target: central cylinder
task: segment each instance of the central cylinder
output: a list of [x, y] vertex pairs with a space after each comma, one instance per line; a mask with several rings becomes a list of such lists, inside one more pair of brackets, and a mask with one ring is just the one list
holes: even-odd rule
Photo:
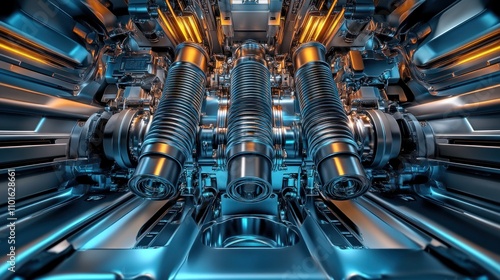
[[273, 152], [272, 105], [270, 74], [265, 62], [265, 51], [262, 46], [252, 41], [246, 41], [235, 53], [234, 67], [231, 73], [230, 104], [228, 115], [226, 156], [228, 160], [228, 174], [227, 193], [233, 199], [244, 202], [256, 202], [267, 198], [272, 192], [272, 185], [271, 181]]
[[332, 199], [341, 200], [353, 198], [363, 194], [369, 189], [369, 182], [360, 161], [356, 142], [348, 125], [348, 120], [329, 66], [325, 59], [325, 47], [318, 42], [310, 42], [302, 45], [296, 50], [293, 57], [295, 71], [295, 82], [302, 119], [302, 131], [307, 142], [308, 150], [314, 161], [320, 178], [322, 182], [322, 192]]

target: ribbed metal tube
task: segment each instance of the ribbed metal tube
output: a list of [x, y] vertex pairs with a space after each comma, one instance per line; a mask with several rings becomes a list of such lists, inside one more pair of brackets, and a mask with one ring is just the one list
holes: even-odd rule
[[329, 65], [325, 61], [325, 47], [319, 43], [312, 42], [301, 45], [294, 54], [295, 80], [302, 118], [302, 127], [310, 155], [316, 164], [317, 170], [323, 185], [323, 193], [333, 199], [342, 200], [353, 198], [363, 194], [368, 190], [369, 184], [359, 158], [357, 147], [348, 124], [348, 120], [331, 73]]
[[178, 46], [176, 52], [176, 60], [170, 67], [162, 96], [143, 144], [138, 165], [133, 176], [129, 182], [130, 189], [139, 196], [155, 200], [168, 199], [174, 196], [177, 192], [177, 183], [185, 162], [191, 156], [197, 132], [205, 85], [205, 72], [208, 56], [201, 46], [191, 43], [185, 43]]
[[272, 102], [270, 78], [270, 73], [265, 63], [264, 56], [264, 51], [261, 46], [253, 42], [246, 42], [236, 52], [235, 66], [231, 73], [230, 105], [228, 115], [227, 138], [228, 177], [227, 192], [233, 199], [248, 202], [255, 202], [266, 198], [272, 191], [271, 178], [273, 150], [272, 109]]

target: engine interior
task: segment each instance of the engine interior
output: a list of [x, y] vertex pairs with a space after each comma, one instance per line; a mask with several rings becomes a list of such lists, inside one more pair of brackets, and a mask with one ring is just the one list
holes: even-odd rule
[[500, 201], [500, 6], [493, 0], [61, 0], [20, 0], [3, 2], [0, 13], [0, 202], [1, 279], [374, 279], [495, 279], [500, 276]]

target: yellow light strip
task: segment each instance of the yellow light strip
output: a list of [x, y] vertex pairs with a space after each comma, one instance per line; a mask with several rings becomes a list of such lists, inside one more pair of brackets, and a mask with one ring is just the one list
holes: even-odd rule
[[158, 13], [161, 20], [167, 29], [170, 34], [178, 43], [186, 41], [190, 41], [198, 43], [202, 43], [203, 39], [202, 34], [194, 17], [194, 15], [190, 14], [179, 16], [176, 15], [168, 0], [165, 2], [172, 16], [165, 15], [159, 8]]
[[322, 41], [326, 41], [332, 34], [338, 24], [343, 17], [345, 11], [343, 8], [338, 14], [332, 15], [337, 4], [339, 0], [334, 0], [327, 13], [325, 16], [318, 15], [316, 11], [309, 14], [307, 19], [303, 25], [302, 31], [299, 39], [299, 43], [303, 43], [311, 40], [320, 42], [327, 43]]
[[299, 40], [300, 44], [305, 42], [310, 41], [311, 38], [313, 34], [312, 34], [319, 23], [320, 17], [315, 15], [309, 15], [306, 24], [305, 24], [300, 37]]
[[30, 54], [17, 49], [11, 47], [2, 43], [0, 43], [0, 49], [2, 49], [12, 53], [14, 53], [21, 56], [38, 62], [43, 64], [47, 64], [48, 62], [45, 60], [36, 56]]
[[334, 0], [327, 14], [323, 19], [321, 23], [319, 29], [318, 27], [314, 36], [314, 40], [318, 40], [317, 39], [324, 27], [326, 21], [328, 20], [334, 9], [337, 4], [338, 0]]
[[307, 19], [307, 23], [304, 25], [303, 26], [299, 40], [299, 43], [303, 43], [305, 40], [306, 34], [309, 28], [310, 28], [311, 20], [312, 22], [312, 17], [310, 17]]
[[165, 1], [169, 9], [169, 10], [177, 24], [177, 25], [181, 32], [184, 37], [184, 41], [188, 40], [188, 36], [189, 37], [181, 20], [179, 20], [174, 11], [168, 0]]
[[326, 44], [325, 40], [329, 39], [335, 30], [339, 23], [344, 17], [345, 9], [342, 9], [340, 12], [335, 15], [333, 20], [331, 24], [329, 24], [329, 28], [324, 32], [322, 34], [323, 36], [317, 39], [319, 41]]
[[166, 17], [161, 10], [161, 9], [158, 8], [158, 13], [160, 18], [167, 29], [170, 35], [171, 36], [177, 39], [177, 35], [174, 30], [170, 24], [170, 23]]
[[460, 59], [458, 63], [457, 63], [458, 65], [463, 64], [488, 55], [497, 51], [500, 51], [500, 45], [499, 45], [492, 48], [489, 48], [478, 53], [473, 55], [467, 56], [463, 59]]
[[319, 16], [314, 16], [314, 22], [312, 26], [308, 33], [307, 40], [308, 41], [310, 41], [312, 39], [315, 32], [315, 29], [316, 31], [321, 20], [321, 17]]
[[189, 39], [190, 41], [199, 43], [198, 38], [195, 31], [197, 29], [196, 26], [197, 25], [192, 26], [190, 20], [191, 16], [183, 16], [181, 17], [185, 28], [186, 28], [186, 30], [189, 35]]
[[193, 30], [195, 34], [197, 44], [202, 42], [202, 36], [199, 29], [197, 24], [196, 23], [195, 19], [193, 15], [191, 15], [188, 17], [190, 25]]
[[186, 33], [187, 37], [186, 36], [185, 40], [189, 41], [193, 41], [192, 40], [191, 38], [193, 37], [191, 32], [190, 31], [189, 27], [186, 24], [186, 17], [184, 16], [180, 16], [177, 18], [180, 23], [184, 29]]

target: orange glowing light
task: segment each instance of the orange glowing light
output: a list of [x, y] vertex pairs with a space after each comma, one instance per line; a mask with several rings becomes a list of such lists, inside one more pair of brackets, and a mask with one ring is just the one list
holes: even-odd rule
[[166, 2], [170, 12], [172, 15], [174, 19], [177, 24], [177, 25], [181, 32], [184, 37], [185, 40], [189, 39], [188, 38], [188, 36], [185, 30], [184, 24], [183, 24], [181, 20], [179, 20], [174, 11], [172, 7], [169, 2], [170, 1], [164, 1]]
[[300, 36], [299, 41], [301, 43], [306, 42], [311, 40], [314, 34], [313, 33], [316, 29], [322, 17], [317, 15], [309, 15], [309, 16]]
[[329, 26], [329, 28], [324, 32], [321, 33], [324, 35], [316, 40], [326, 43], [325, 40], [326, 40], [331, 37], [336, 28], [340, 23], [340, 22], [344, 17], [345, 9], [342, 9], [340, 12], [335, 15], [334, 14], [333, 20], [331, 20], [327, 26]]
[[6, 50], [7, 51], [35, 61], [43, 64], [47, 64], [47, 61], [33, 54], [16, 49], [0, 42], [0, 49]]
[[334, 0], [329, 10], [328, 11], [327, 15], [323, 18], [319, 27], [318, 27], [314, 36], [314, 40], [318, 40], [317, 39], [324, 27], [326, 22], [329, 18], [331, 15], [333, 11], [335, 6], [336, 6], [338, 0]]
[[168, 19], [158, 7], [158, 13], [161, 20], [163, 24], [167, 29], [169, 33], [170, 34], [175, 37], [176, 35], [176, 34]]
[[486, 56], [497, 51], [500, 51], [500, 45], [494, 46], [496, 47], [486, 49], [475, 54], [472, 54], [464, 58], [459, 60], [458, 65], [466, 63]]
[[158, 13], [161, 20], [162, 25], [164, 25], [169, 35], [178, 43], [186, 41], [190, 41], [200, 43], [203, 41], [202, 35], [200, 31], [197, 23], [193, 15], [189, 14], [187, 15], [177, 16], [174, 11], [172, 7], [168, 1], [166, 1], [169, 10], [172, 16], [167, 16], [158, 8]]
[[195, 42], [201, 43], [202, 41], [202, 36], [197, 25], [193, 15], [189, 15], [188, 18], [189, 25], [188, 23], [188, 25], [194, 34], [196, 38]]
[[334, 0], [328, 11], [326, 15], [319, 15], [317, 11], [309, 13], [303, 25], [302, 31], [299, 39], [299, 43], [303, 43], [309, 41], [317, 41], [325, 44], [325, 41], [329, 39], [333, 33], [340, 22], [343, 18], [345, 10], [343, 8], [339, 13], [334, 14], [334, 9], [336, 5], [338, 0]]

